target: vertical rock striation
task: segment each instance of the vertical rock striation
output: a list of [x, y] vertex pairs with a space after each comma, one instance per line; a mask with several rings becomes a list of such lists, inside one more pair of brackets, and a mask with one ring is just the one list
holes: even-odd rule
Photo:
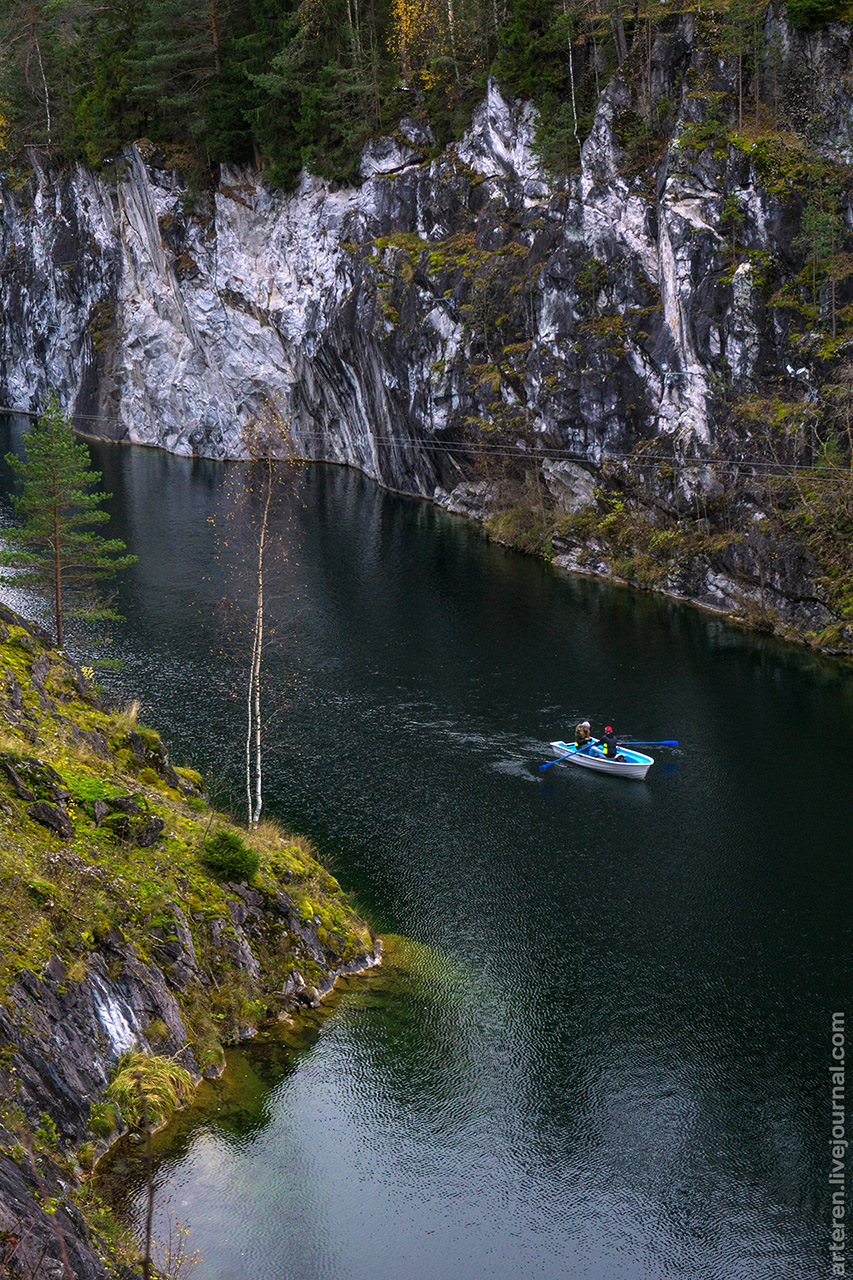
[[[27, 187], [3, 190], [0, 223], [0, 400], [30, 409], [54, 386], [90, 434], [214, 458], [241, 457], [243, 428], [276, 406], [306, 456], [354, 465], [383, 484], [481, 514], [486, 487], [473, 485], [454, 445], [476, 422], [495, 424], [544, 456], [555, 496], [566, 490], [559, 477], [578, 464], [594, 475], [601, 462], [653, 439], [680, 456], [714, 454], [729, 431], [724, 401], [786, 378], [790, 366], [808, 380], [812, 363], [783, 308], [768, 307], [767, 276], [786, 277], [803, 265], [795, 245], [805, 196], [786, 176], [784, 158], [762, 143], [714, 135], [713, 100], [736, 93], [735, 71], [695, 41], [694, 17], [683, 14], [653, 41], [646, 89], [618, 73], [601, 94], [578, 174], [563, 181], [547, 177], [535, 157], [535, 110], [504, 98], [494, 81], [463, 139], [437, 154], [428, 124], [411, 119], [364, 149], [361, 185], [340, 191], [306, 173], [293, 195], [271, 191], [257, 172], [222, 169], [216, 190], [194, 197], [153, 146], [140, 143], [114, 165], [113, 178], [35, 171]], [[767, 37], [776, 36], [785, 76], [807, 86], [821, 153], [842, 164], [853, 157], [852, 33], [842, 25], [806, 37], [770, 13]], [[649, 94], [663, 123], [638, 146], [631, 127], [649, 115]], [[726, 223], [737, 209], [737, 255]]]

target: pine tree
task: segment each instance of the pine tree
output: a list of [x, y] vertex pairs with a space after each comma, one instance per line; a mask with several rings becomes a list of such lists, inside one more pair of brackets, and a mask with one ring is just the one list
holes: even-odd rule
[[[92, 490], [101, 480], [100, 474], [92, 469], [86, 447], [75, 440], [70, 420], [62, 411], [55, 394], [51, 393], [47, 408], [24, 440], [25, 458], [10, 454], [5, 459], [22, 480], [22, 493], [11, 501], [24, 524], [4, 531], [4, 537], [13, 547], [0, 553], [0, 564], [12, 568], [11, 585], [49, 589], [53, 596], [57, 645], [63, 648], [65, 615], [112, 619], [118, 615], [93, 592], [96, 583], [113, 577], [118, 571], [134, 563], [137, 557], [127, 554], [123, 541], [101, 537], [93, 527], [108, 521], [108, 513], [99, 509], [107, 494]], [[66, 597], [70, 593], [74, 602], [71, 608]]]

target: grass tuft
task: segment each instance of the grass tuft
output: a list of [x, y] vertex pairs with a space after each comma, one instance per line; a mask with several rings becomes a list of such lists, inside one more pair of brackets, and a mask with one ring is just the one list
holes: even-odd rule
[[113, 723], [117, 732], [122, 733], [130, 732], [136, 728], [141, 707], [141, 703], [138, 699], [134, 699], [115, 715]]
[[192, 1099], [195, 1086], [192, 1078], [187, 1070], [168, 1058], [130, 1050], [120, 1059], [114, 1076], [105, 1095], [117, 1104], [124, 1120], [130, 1128], [139, 1128], [143, 1121], [143, 1111], [146, 1109], [149, 1128], [158, 1128], [169, 1120], [175, 1111], [186, 1105]]

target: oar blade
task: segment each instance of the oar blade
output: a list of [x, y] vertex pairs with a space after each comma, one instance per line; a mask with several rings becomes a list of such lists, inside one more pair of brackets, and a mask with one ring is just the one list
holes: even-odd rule
[[544, 763], [538, 766], [539, 771], [545, 770], [553, 765], [562, 761], [568, 758], [575, 753], [571, 752], [567, 752], [562, 755], [554, 759]]

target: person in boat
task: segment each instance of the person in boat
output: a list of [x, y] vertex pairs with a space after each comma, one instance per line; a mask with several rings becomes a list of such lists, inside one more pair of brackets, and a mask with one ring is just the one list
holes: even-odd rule
[[576, 747], [580, 750], [589, 746], [591, 742], [591, 727], [589, 721], [583, 721], [576, 726], [575, 733], [575, 741]]
[[605, 757], [615, 761], [624, 760], [624, 756], [619, 752], [615, 734], [611, 726], [605, 728], [601, 744]]

